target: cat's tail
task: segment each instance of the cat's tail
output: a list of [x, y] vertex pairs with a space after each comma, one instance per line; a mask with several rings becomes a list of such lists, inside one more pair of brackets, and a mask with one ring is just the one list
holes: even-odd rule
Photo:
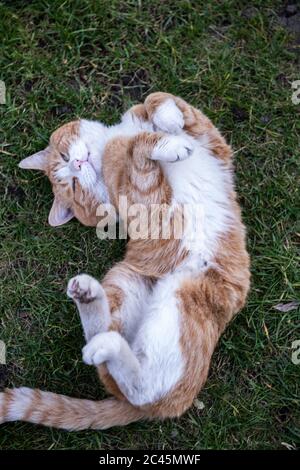
[[71, 398], [66, 396], [40, 390], [21, 387], [22, 388], [7, 389], [2, 393], [0, 393], [0, 423], [11, 421], [24, 421], [67, 430], [102, 429], [106, 429], [115, 426], [123, 426], [141, 419], [145, 418], [145, 413], [128, 402], [110, 398], [100, 401], [94, 401], [83, 399]]

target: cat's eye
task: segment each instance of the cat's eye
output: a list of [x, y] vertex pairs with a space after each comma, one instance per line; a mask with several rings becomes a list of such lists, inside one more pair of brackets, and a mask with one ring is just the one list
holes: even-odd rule
[[67, 154], [60, 152], [60, 154], [62, 158], [65, 162], [68, 162], [69, 160], [69, 156]]

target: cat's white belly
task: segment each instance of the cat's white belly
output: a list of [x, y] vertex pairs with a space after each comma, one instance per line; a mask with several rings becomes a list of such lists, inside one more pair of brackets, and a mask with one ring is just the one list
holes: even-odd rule
[[142, 405], [155, 402], [167, 394], [180, 379], [183, 373], [185, 361], [180, 344], [181, 328], [181, 315], [179, 302], [175, 295], [176, 291], [185, 277], [183, 273], [175, 273], [167, 275], [158, 281], [152, 294], [150, 294], [147, 300], [147, 306], [143, 312], [141, 312], [142, 317], [140, 326], [131, 344], [132, 349], [140, 361], [142, 374], [138, 389], [126, 390], [126, 395], [132, 404], [138, 405]]

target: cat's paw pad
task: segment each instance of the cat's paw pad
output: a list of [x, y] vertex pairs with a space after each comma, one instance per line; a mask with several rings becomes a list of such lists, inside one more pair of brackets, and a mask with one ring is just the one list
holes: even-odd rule
[[171, 134], [177, 134], [183, 129], [184, 125], [184, 119], [183, 114], [176, 104], [173, 99], [168, 99], [162, 103], [155, 111], [152, 119], [154, 124], [158, 129]]
[[82, 355], [84, 363], [97, 366], [117, 356], [120, 352], [120, 344], [121, 346], [120, 335], [116, 332], [107, 332], [103, 333], [99, 333], [92, 338], [88, 343], [82, 350]]
[[80, 274], [71, 279], [68, 283], [67, 290], [67, 295], [74, 300], [83, 303], [89, 303], [93, 301], [97, 298], [102, 298], [104, 291], [101, 285], [97, 280], [90, 276], [86, 274]]
[[187, 159], [192, 155], [194, 149], [193, 145], [189, 139], [185, 137], [181, 136], [167, 136], [162, 138], [161, 138], [155, 146], [152, 152], [152, 159], [157, 160], [169, 162], [174, 162]]

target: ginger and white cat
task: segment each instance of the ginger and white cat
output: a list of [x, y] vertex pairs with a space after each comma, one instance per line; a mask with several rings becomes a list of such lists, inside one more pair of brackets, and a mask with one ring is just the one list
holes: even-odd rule
[[140, 203], [149, 208], [151, 204], [168, 204], [172, 218], [184, 204], [188, 204], [192, 212], [202, 205], [201, 226], [188, 224], [180, 240], [172, 234], [169, 239], [129, 239], [124, 260], [116, 264], [103, 279], [102, 284], [84, 273], [69, 280], [67, 293], [77, 304], [87, 343], [83, 350], [83, 362], [95, 365], [106, 388], [114, 397], [99, 402], [72, 398], [22, 387], [0, 393], [0, 422], [20, 420], [72, 430], [89, 428], [102, 429], [143, 419], [162, 418], [179, 416], [189, 408], [206, 379], [212, 354], [219, 338], [228, 323], [244, 304], [249, 287], [249, 260], [245, 245], [245, 232], [234, 190], [232, 175], [231, 149], [208, 118], [181, 99], [167, 93], [152, 93], [142, 105], [135, 106], [124, 115], [120, 124], [109, 127], [102, 124], [83, 120], [66, 124], [52, 134], [48, 148], [20, 162], [21, 168], [43, 169], [51, 181], [55, 198], [49, 217], [50, 225], [62, 225], [74, 216], [84, 224], [95, 226], [97, 222], [96, 210], [99, 204], [110, 202], [119, 210], [118, 197], [126, 196], [130, 204]]

